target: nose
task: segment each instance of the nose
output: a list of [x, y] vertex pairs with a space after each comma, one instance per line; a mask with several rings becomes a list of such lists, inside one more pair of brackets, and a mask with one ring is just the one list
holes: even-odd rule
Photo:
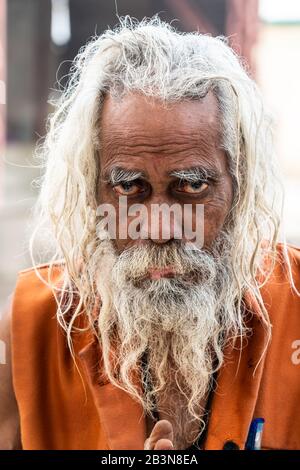
[[182, 228], [180, 214], [181, 216], [181, 207], [177, 204], [170, 205], [166, 203], [160, 204], [149, 204], [147, 213], [148, 215], [147, 220], [144, 220], [141, 225], [141, 232], [142, 238], [146, 238], [157, 244], [165, 244], [173, 240], [182, 238]]

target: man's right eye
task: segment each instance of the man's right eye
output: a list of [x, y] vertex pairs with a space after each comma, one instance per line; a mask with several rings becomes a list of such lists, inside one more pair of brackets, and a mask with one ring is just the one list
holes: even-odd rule
[[143, 192], [145, 190], [144, 189], [141, 185], [134, 182], [123, 182], [116, 185], [112, 189], [119, 195], [125, 195], [130, 196], [138, 194]]

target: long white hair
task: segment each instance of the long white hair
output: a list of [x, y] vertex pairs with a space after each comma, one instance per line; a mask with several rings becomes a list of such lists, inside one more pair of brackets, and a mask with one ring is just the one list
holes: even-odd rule
[[[270, 327], [267, 313], [260, 294], [261, 282], [266, 282], [273, 268], [280, 225], [282, 205], [282, 194], [274, 163], [271, 120], [264, 109], [258, 88], [224, 38], [216, 38], [196, 33], [180, 33], [157, 17], [138, 22], [126, 16], [115, 29], [105, 31], [101, 36], [93, 38], [79, 53], [74, 62], [67, 87], [56, 104], [56, 109], [49, 119], [47, 136], [39, 151], [45, 165], [45, 171], [41, 181], [41, 189], [35, 212], [37, 223], [31, 242], [31, 250], [34, 267], [38, 264], [34, 256], [35, 238], [43, 232], [46, 241], [53, 240], [54, 253], [49, 260], [51, 266], [63, 257], [64, 277], [63, 287], [53, 287], [58, 306], [58, 321], [67, 333], [69, 344], [72, 349], [72, 330], [83, 311], [90, 321], [88, 326], [95, 327], [92, 313], [97, 301], [97, 290], [95, 282], [98, 267], [96, 254], [100, 243], [96, 233], [97, 221], [96, 209], [99, 196], [97, 191], [100, 172], [101, 142], [99, 134], [102, 104], [107, 93], [119, 98], [128, 92], [134, 91], [169, 102], [178, 102], [183, 99], [200, 100], [211, 90], [217, 97], [222, 127], [222, 146], [226, 153], [234, 187], [234, 201], [227, 223], [231, 227], [233, 276], [236, 286], [236, 308], [242, 308], [244, 290], [249, 289], [262, 309], [266, 327]], [[263, 260], [267, 254], [271, 261], [267, 271], [262, 274]], [[76, 299], [76, 304], [70, 317], [70, 310]], [[48, 281], [51, 285], [51, 268]]]

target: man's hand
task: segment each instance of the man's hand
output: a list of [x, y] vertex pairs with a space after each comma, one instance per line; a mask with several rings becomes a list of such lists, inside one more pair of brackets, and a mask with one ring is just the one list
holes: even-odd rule
[[145, 441], [144, 446], [144, 450], [174, 450], [173, 441], [174, 437], [173, 432], [173, 427], [171, 423], [167, 420], [159, 420], [155, 425], [149, 437]]

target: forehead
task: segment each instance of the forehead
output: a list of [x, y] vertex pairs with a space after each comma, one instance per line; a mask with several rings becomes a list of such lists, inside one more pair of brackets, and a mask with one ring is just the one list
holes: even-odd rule
[[[101, 132], [102, 162], [104, 166], [115, 163], [141, 163], [142, 158], [143, 165], [147, 165], [149, 159], [153, 161], [159, 159], [163, 159], [163, 163], [195, 163], [195, 159], [212, 159], [220, 147], [220, 118], [217, 100], [213, 93], [209, 92], [202, 100], [185, 100], [175, 103], [164, 103], [160, 100], [143, 96], [136, 93], [131, 93], [118, 100], [110, 96], [105, 97], [101, 118]], [[194, 161], [187, 162], [190, 158]]]

